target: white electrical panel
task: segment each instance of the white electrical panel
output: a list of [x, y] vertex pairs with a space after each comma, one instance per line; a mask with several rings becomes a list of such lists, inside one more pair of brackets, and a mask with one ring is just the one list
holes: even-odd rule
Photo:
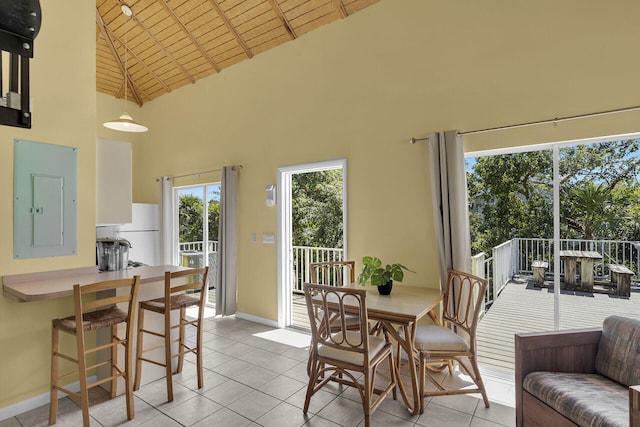
[[77, 148], [15, 139], [14, 144], [14, 253], [15, 259], [71, 255], [77, 254]]

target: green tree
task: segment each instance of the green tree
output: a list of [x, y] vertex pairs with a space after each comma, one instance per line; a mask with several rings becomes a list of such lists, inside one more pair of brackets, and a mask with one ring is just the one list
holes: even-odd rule
[[201, 199], [191, 194], [184, 194], [179, 197], [179, 243], [198, 241], [203, 241], [203, 224], [202, 220], [203, 216], [203, 204]]
[[551, 204], [552, 184], [549, 171], [552, 166], [551, 152], [539, 151], [478, 158], [471, 172], [467, 173], [471, 216], [470, 221], [472, 248], [474, 252], [488, 251], [499, 244], [516, 237], [545, 237], [552, 232], [552, 215]]
[[[591, 181], [586, 181], [564, 189], [563, 193], [565, 197], [561, 198], [564, 202], [562, 211], [564, 211], [563, 217], [567, 228], [567, 237], [575, 237], [587, 240], [593, 240], [599, 238], [604, 238], [614, 224], [622, 219], [617, 217], [612, 193], [607, 187], [602, 184], [598, 185]], [[575, 235], [569, 235], [573, 231]]]
[[[560, 149], [561, 221], [561, 238], [637, 240], [640, 235], [640, 227], [636, 219], [640, 213], [638, 176], [640, 169], [640, 157], [636, 154], [640, 148], [640, 140], [623, 140], [619, 141], [569, 147]], [[467, 173], [471, 216], [470, 220], [473, 252], [486, 251], [499, 244], [516, 237], [531, 237], [550, 238], [553, 229], [552, 210], [552, 154], [550, 150], [479, 158]]]
[[330, 170], [297, 174], [292, 177], [292, 222], [293, 246], [305, 246], [339, 248], [343, 248], [343, 222], [342, 199], [342, 170]]
[[218, 225], [220, 222], [220, 187], [218, 186], [209, 191], [209, 206], [208, 210], [209, 226], [209, 241], [218, 241]]

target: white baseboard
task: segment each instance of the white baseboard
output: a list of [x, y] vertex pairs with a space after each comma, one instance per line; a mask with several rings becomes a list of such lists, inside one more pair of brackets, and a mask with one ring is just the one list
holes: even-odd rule
[[246, 320], [276, 328], [278, 327], [277, 321], [256, 316], [245, 313], [237, 312], [235, 314], [236, 318]]
[[[47, 392], [42, 394], [3, 408], [0, 408], [0, 422], [44, 405], [48, 405], [50, 401], [50, 393]], [[76, 382], [65, 386], [65, 387], [74, 392], [80, 390], [79, 382]], [[97, 380], [97, 376], [92, 376], [87, 379], [88, 383], [92, 383]], [[65, 398], [68, 394], [58, 391], [58, 399]]]

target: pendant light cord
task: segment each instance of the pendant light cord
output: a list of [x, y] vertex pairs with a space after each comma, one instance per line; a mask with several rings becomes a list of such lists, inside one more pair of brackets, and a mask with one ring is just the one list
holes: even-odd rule
[[128, 63], [128, 51], [127, 53], [128, 45], [128, 34], [129, 18], [130, 18], [127, 14], [123, 12], [127, 18], [125, 25], [125, 41], [124, 50], [125, 50], [124, 54], [125, 58], [124, 77], [125, 94], [124, 101], [124, 111], [126, 111], [127, 93], [127, 89], [128, 83], [127, 85]]

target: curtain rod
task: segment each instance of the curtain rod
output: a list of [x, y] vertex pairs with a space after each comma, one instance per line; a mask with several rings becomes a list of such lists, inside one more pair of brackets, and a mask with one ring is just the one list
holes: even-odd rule
[[181, 175], [170, 177], [173, 179], [183, 178], [187, 177], [196, 176], [218, 172], [219, 172], [223, 169], [219, 168], [221, 169], [217, 169], [199, 172], [188, 174]]
[[[464, 131], [458, 132], [458, 135], [471, 135], [518, 128], [534, 126], [544, 124], [556, 124], [560, 122], [594, 117], [625, 112], [640, 110], [640, 106], [632, 106], [634, 107], [629, 107], [590, 113], [543, 120], [529, 122], [483, 129], [468, 131]], [[420, 141], [424, 141], [429, 139], [427, 136], [422, 138], [410, 138], [409, 143], [414, 144]]]
[[[189, 174], [185, 174], [176, 176], [168, 177], [169, 179], [173, 180], [175, 179], [189, 177], [194, 176], [198, 176], [206, 174], [209, 174], [222, 171], [222, 168], [218, 168], [220, 169], [216, 169], [198, 172]], [[234, 168], [238, 167], [236, 168], [242, 169], [244, 165], [235, 165], [231, 167]], [[159, 182], [159, 179], [155, 180]]]

